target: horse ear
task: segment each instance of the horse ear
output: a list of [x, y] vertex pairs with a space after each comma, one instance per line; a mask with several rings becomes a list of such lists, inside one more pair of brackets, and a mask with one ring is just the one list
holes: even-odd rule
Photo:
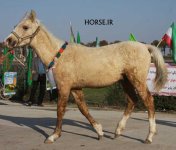
[[36, 14], [34, 10], [31, 10], [30, 15], [29, 13], [29, 18], [33, 23], [36, 19]]

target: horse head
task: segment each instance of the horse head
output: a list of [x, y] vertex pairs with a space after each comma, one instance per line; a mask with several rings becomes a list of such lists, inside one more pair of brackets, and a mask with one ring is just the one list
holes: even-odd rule
[[36, 15], [35, 11], [31, 10], [31, 12], [26, 14], [24, 18], [16, 25], [11, 33], [4, 41], [5, 45], [10, 48], [12, 48], [26, 45], [30, 45], [33, 40], [35, 39], [35, 34], [36, 36], [40, 29], [40, 24], [36, 17]]

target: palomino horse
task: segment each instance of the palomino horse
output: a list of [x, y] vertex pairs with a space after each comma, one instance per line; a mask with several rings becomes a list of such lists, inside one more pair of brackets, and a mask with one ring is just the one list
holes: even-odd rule
[[97, 133], [99, 140], [103, 135], [102, 125], [96, 121], [90, 114], [86, 105], [82, 88], [87, 87], [96, 88], [110, 85], [120, 80], [123, 87], [127, 95], [128, 104], [122, 118], [118, 124], [115, 133], [115, 137], [120, 136], [133, 109], [137, 101], [136, 93], [140, 96], [148, 111], [149, 123], [149, 132], [145, 143], [151, 143], [153, 136], [156, 132], [155, 114], [154, 109], [153, 98], [147, 87], [146, 82], [148, 72], [152, 57], [156, 67], [156, 77], [154, 82], [155, 90], [159, 91], [165, 84], [167, 77], [167, 72], [162, 55], [156, 47], [138, 42], [132, 42], [128, 41], [97, 48], [91, 48], [83, 46], [84, 45], [66, 43], [63, 41], [56, 38], [36, 19], [36, 15], [34, 11], [31, 11], [31, 13], [27, 14], [14, 29], [4, 42], [5, 42], [8, 47], [12, 48], [29, 44], [39, 56], [46, 66], [53, 69], [53, 72], [60, 96], [58, 100], [57, 109], [57, 123], [53, 134], [44, 141], [47, 143], [53, 143], [61, 134], [62, 122], [69, 95], [71, 92], [80, 111], [86, 117]]

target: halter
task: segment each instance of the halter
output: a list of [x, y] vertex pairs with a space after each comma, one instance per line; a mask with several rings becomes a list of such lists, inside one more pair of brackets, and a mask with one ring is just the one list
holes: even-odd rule
[[38, 26], [36, 30], [33, 34], [23, 37], [20, 37], [17, 33], [13, 31], [11, 32], [17, 39], [17, 45], [16, 43], [17, 47], [21, 42], [25, 40], [30, 39], [29, 43], [28, 43], [30, 46], [30, 42], [31, 43], [33, 39], [37, 34], [40, 30], [40, 26]]
[[55, 56], [53, 60], [53, 62], [52, 60], [48, 66], [48, 70], [55, 67], [52, 66], [54, 66], [55, 60], [56, 59], [60, 57], [62, 52], [66, 49], [66, 47], [68, 44], [66, 41], [59, 50]]

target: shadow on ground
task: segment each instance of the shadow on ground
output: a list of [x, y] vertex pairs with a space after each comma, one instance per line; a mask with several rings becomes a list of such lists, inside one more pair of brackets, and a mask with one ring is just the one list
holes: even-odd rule
[[[172, 127], [176, 127], [176, 122], [175, 121], [171, 121], [167, 120], [156, 119], [156, 123], [158, 124], [167, 126]], [[132, 118], [131, 119], [135, 120], [148, 122], [148, 120], [146, 119]]]
[[[53, 129], [53, 131], [56, 124], [56, 118], [48, 118], [50, 117], [42, 118], [30, 118], [20, 117], [16, 117], [10, 116], [0, 115], [0, 119], [6, 120], [14, 123], [20, 126], [25, 126], [29, 127], [43, 135], [47, 138], [49, 135], [43, 130], [39, 127], [49, 128], [47, 129]], [[95, 132], [91, 125], [87, 123], [79, 121], [77, 121], [69, 119], [63, 119], [63, 126], [65, 125], [74, 126], [86, 129]], [[62, 132], [84, 136], [92, 138], [96, 138], [90, 136], [78, 133], [76, 133], [68, 131], [62, 130]]]
[[[0, 115], [0, 119], [9, 121], [20, 126], [26, 126], [36, 131], [41, 134], [46, 138], [49, 136], [43, 129], [43, 127], [46, 128], [54, 130], [54, 128], [56, 124], [56, 118], [52, 118], [48, 117], [42, 118], [18, 117], [2, 115]], [[77, 121], [69, 119], [63, 119], [63, 126], [66, 125], [70, 126], [74, 126], [78, 127], [95, 132], [95, 131], [89, 123], [86, 123], [81, 121]], [[96, 133], [95, 136], [91, 136], [86, 134], [83, 134], [79, 132], [75, 132], [63, 130], [61, 131], [67, 133], [75, 135], [77, 135], [90, 138], [93, 139], [98, 139]], [[105, 134], [104, 137], [110, 139], [114, 139], [114, 133], [106, 130], [103, 130]], [[128, 136], [130, 135], [124, 135], [124, 134], [120, 136], [137, 141], [141, 142], [141, 143], [145, 142], [143, 140], [133, 137]], [[139, 119], [136, 118], [132, 118], [137, 120]], [[143, 120], [143, 121], [147, 121], [145, 120]]]

